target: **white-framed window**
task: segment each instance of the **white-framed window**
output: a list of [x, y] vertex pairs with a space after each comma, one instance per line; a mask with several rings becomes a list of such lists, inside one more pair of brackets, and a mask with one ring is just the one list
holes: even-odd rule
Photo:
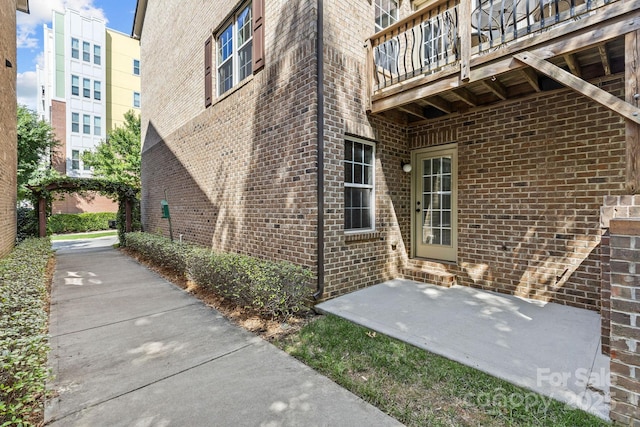
[[[90, 171], [90, 166], [83, 161], [82, 164], [83, 162], [83, 170], [86, 171]], [[90, 151], [85, 151], [84, 150], [83, 155], [89, 152]]]
[[72, 170], [79, 170], [80, 168], [80, 154], [79, 150], [72, 150], [71, 166]]
[[[375, 31], [376, 33], [394, 24], [398, 21], [398, 12], [399, 8], [397, 0], [375, 0], [374, 8], [375, 10]], [[392, 39], [380, 45], [375, 47], [374, 54], [376, 64], [381, 67], [392, 72], [396, 70], [397, 66], [397, 59], [399, 52], [399, 44], [396, 39]]]
[[140, 97], [140, 93], [138, 92], [134, 92], [133, 95], [133, 106], [136, 108], [140, 108], [141, 102]]
[[375, 145], [369, 141], [353, 137], [345, 137], [344, 165], [344, 231], [373, 231], [375, 222]]
[[97, 136], [101, 136], [101, 117], [99, 116], [94, 116], [94, 135]]
[[101, 82], [99, 81], [94, 81], [94, 99], [97, 100], [101, 100]]
[[83, 79], [83, 97], [88, 98], [92, 97], [91, 96], [91, 83], [90, 79], [84, 78]]
[[80, 120], [79, 116], [80, 117], [79, 113], [73, 113], [71, 114], [72, 120], [71, 118], [72, 128], [72, 132], [77, 133], [79, 133]]
[[101, 46], [99, 45], [94, 45], [94, 64], [99, 65], [101, 65]]
[[74, 75], [72, 75], [71, 78], [71, 89], [72, 95], [79, 96], [79, 77]]
[[133, 62], [133, 74], [139, 76], [140, 74], [140, 60], [136, 59], [134, 59]]
[[217, 75], [218, 95], [221, 95], [243, 80], [251, 74], [253, 70], [252, 54], [253, 44], [252, 17], [252, 6], [250, 1], [242, 6], [232, 19], [217, 35]]
[[83, 42], [83, 61], [88, 62], [90, 62], [90, 46], [91, 46], [89, 42]]
[[79, 40], [76, 38], [72, 38], [71, 41], [71, 52], [72, 58], [77, 59], [79, 59]]
[[87, 114], [83, 115], [83, 134], [85, 134], [90, 135], [91, 131], [90, 130], [90, 123], [91, 119], [90, 115], [85, 115]]

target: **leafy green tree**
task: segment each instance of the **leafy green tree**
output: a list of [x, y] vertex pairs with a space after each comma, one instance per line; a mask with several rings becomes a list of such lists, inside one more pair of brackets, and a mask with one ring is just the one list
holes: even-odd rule
[[50, 150], [57, 145], [52, 128], [49, 123], [38, 119], [37, 114], [33, 111], [24, 106], [19, 105], [17, 111], [17, 147], [18, 159], [17, 170], [18, 200], [23, 200], [27, 198], [30, 193], [26, 186], [30, 181], [48, 173], [50, 162], [49, 160]]
[[140, 136], [140, 116], [131, 110], [124, 114], [125, 122], [123, 126], [117, 126], [107, 133], [107, 139], [99, 144], [94, 152], [85, 152], [82, 157], [85, 166], [92, 166], [94, 176], [124, 183], [138, 189], [140, 188], [141, 141]]

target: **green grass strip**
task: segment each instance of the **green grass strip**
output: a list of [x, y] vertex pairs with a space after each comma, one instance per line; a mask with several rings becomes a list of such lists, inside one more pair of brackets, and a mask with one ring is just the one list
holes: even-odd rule
[[408, 426], [604, 426], [606, 422], [586, 412], [569, 407], [565, 404], [514, 385], [474, 369], [364, 328], [334, 316], [323, 316], [307, 325], [301, 331], [275, 343], [285, 351]]
[[110, 231], [92, 233], [72, 234], [63, 234], [55, 235], [51, 236], [51, 241], [79, 240], [86, 239], [104, 237], [113, 236], [117, 236], [117, 230]]

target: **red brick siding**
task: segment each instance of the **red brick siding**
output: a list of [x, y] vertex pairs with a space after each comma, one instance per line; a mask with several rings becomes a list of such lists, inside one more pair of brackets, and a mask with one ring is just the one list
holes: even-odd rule
[[[145, 59], [154, 55], [147, 49], [165, 38], [179, 39], [184, 32], [179, 26], [169, 28], [152, 17], [145, 25], [142, 43], [143, 73], [143, 97], [150, 108], [142, 111], [145, 125], [142, 171], [142, 212], [145, 231], [168, 234], [168, 221], [160, 216], [160, 202], [167, 190], [174, 236], [222, 250], [281, 260], [289, 260], [308, 267], [315, 272], [317, 225], [316, 182], [316, 54], [312, 31], [315, 21], [313, 2], [266, 1], [266, 67], [222, 97], [215, 96], [211, 107], [204, 109], [203, 54], [205, 35], [194, 44], [199, 48], [178, 69], [201, 83], [193, 89], [192, 99], [186, 99], [184, 91], [169, 93], [159, 88], [166, 80], [166, 76], [143, 71], [153, 69]], [[236, 3], [226, 1], [208, 15], [202, 10], [190, 10], [188, 14], [204, 21], [208, 30], [215, 28]], [[189, 119], [182, 123], [183, 113], [179, 108], [169, 116], [155, 107], [163, 96], [171, 96], [172, 109], [184, 101], [199, 106], [199, 112], [190, 107]], [[192, 88], [190, 84], [184, 87], [188, 93]]]
[[[625, 152], [624, 123], [618, 115], [570, 91], [546, 93], [486, 110], [439, 121], [410, 130], [411, 149], [426, 146], [429, 133], [449, 128], [458, 144], [459, 166], [459, 257], [457, 266], [446, 267], [458, 276], [458, 283], [533, 298], [558, 302], [578, 307], [596, 310], [600, 309], [600, 207], [606, 195], [624, 193], [624, 166]], [[622, 77], [614, 77], [600, 85], [606, 90], [618, 96], [622, 96], [623, 82]]]
[[640, 306], [640, 217], [631, 219], [616, 219], [611, 221], [611, 356], [610, 364], [611, 378], [611, 407], [610, 416], [612, 420], [624, 425], [640, 425], [640, 409], [638, 405], [640, 398], [640, 358], [637, 353], [640, 342], [640, 325], [638, 321]]
[[[17, 115], [16, 94], [16, 72], [17, 68], [16, 55], [16, 2], [12, 0], [0, 2], [0, 81], [3, 87], [0, 91], [0, 194], [3, 194], [0, 198], [0, 258], [10, 252], [15, 243], [16, 234], [17, 162], [16, 139], [16, 119]], [[5, 66], [5, 59], [11, 63], [11, 67]]]

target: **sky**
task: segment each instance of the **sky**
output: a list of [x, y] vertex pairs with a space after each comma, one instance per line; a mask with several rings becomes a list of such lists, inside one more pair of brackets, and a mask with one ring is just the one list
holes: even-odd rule
[[52, 10], [64, 11], [66, 7], [75, 10], [86, 16], [104, 19], [108, 28], [130, 35], [135, 14], [136, 0], [29, 0], [30, 15], [17, 11], [17, 93], [18, 103], [35, 110], [37, 94], [36, 79], [36, 64], [43, 64], [42, 52], [43, 48], [43, 25], [51, 26]]

